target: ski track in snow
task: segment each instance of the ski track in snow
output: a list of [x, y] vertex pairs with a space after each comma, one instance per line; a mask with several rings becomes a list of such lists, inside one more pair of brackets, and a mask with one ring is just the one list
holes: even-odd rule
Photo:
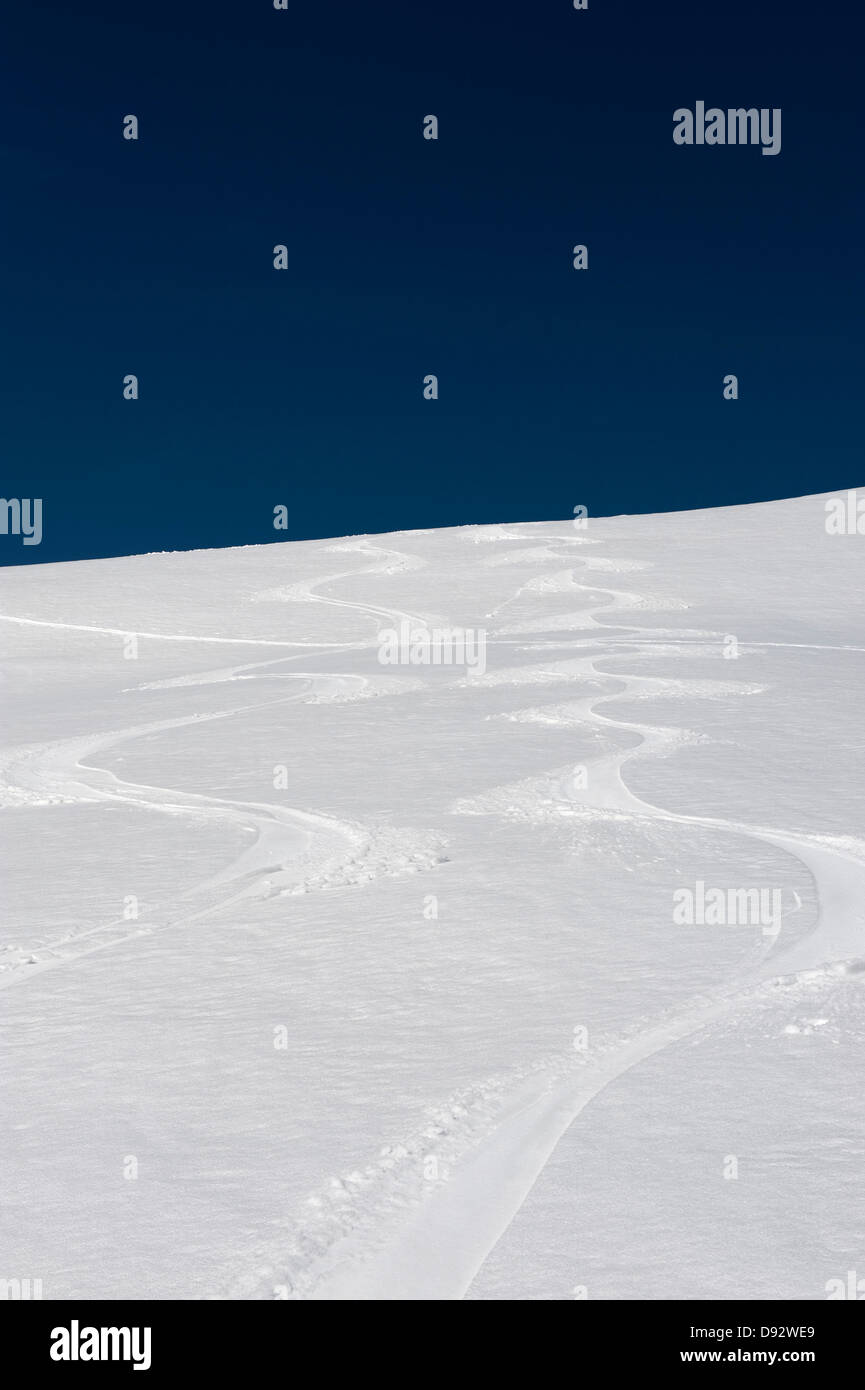
[[[229, 1278], [216, 1297], [339, 1299], [460, 1299], [518, 1212], [562, 1136], [595, 1096], [636, 1064], [725, 1016], [760, 1005], [780, 990], [805, 991], [835, 974], [862, 970], [858, 957], [865, 949], [865, 843], [854, 838], [796, 832], [708, 816], [677, 814], [645, 802], [627, 788], [622, 767], [635, 757], [668, 753], [692, 737], [687, 732], [619, 719], [597, 706], [680, 690], [693, 694], [759, 694], [760, 686], [666, 680], [601, 669], [604, 658], [676, 652], [721, 641], [719, 634], [609, 623], [609, 615], [688, 606], [580, 582], [572, 567], [533, 577], [487, 617], [517, 602], [521, 595], [576, 593], [599, 600], [586, 610], [558, 617], [585, 636], [532, 642], [531, 634], [556, 632], [556, 618], [503, 629], [489, 643], [519, 640], [524, 649], [548, 645], [601, 649], [561, 662], [468, 678], [462, 684], [620, 683], [620, 691], [598, 690], [562, 705], [495, 716], [622, 730], [637, 736], [638, 744], [591, 761], [590, 787], [578, 789], [566, 776], [537, 778], [455, 804], [455, 814], [509, 815], [536, 822], [562, 816], [660, 821], [755, 838], [798, 857], [814, 878], [818, 899], [817, 924], [806, 939], [787, 949], [780, 935], [770, 941], [752, 976], [702, 997], [627, 1037], [609, 1040], [579, 1058], [564, 1052], [519, 1074], [489, 1078], [432, 1111], [428, 1127], [403, 1143], [386, 1148], [365, 1170], [344, 1176], [310, 1197], [287, 1248], [250, 1251], [248, 1269]], [[9, 805], [114, 801], [175, 814], [227, 821], [256, 831], [256, 839], [232, 865], [186, 892], [191, 910], [157, 912], [148, 921], [116, 921], [52, 943], [3, 969], [0, 987], [100, 949], [206, 917], [240, 900], [345, 886], [383, 874], [429, 868], [444, 861], [441, 844], [424, 832], [381, 831], [277, 803], [243, 802], [129, 783], [82, 762], [88, 755], [145, 735], [306, 698], [333, 700], [369, 696], [367, 677], [268, 671], [269, 678], [303, 680], [307, 690], [274, 700], [3, 752]], [[360, 538], [326, 548], [374, 560], [374, 566], [260, 592], [257, 601], [324, 603], [394, 623], [425, 621], [417, 615], [320, 594], [319, 587], [370, 573], [392, 574], [427, 563]], [[499, 526], [467, 533], [475, 542], [535, 542], [534, 548], [490, 556], [487, 565], [577, 561], [587, 573], [632, 573], [644, 564], [557, 552], [552, 544], [598, 544], [576, 536], [528, 537]], [[347, 651], [371, 645], [140, 632], [153, 640]], [[145, 690], [253, 679], [285, 657], [145, 684]], [[130, 630], [0, 615], [0, 621], [72, 631], [127, 636]], [[863, 647], [754, 641], [746, 646], [863, 652]], [[421, 682], [382, 680], [382, 691], [417, 689]], [[423, 1173], [431, 1154], [442, 1167], [434, 1182]]]
[[[319, 813], [271, 803], [239, 801], [128, 782], [105, 770], [88, 766], [83, 758], [146, 735], [220, 719], [303, 698], [303, 693], [278, 700], [234, 707], [228, 710], [158, 721], [101, 734], [16, 749], [0, 759], [4, 780], [17, 796], [10, 804], [50, 805], [105, 802], [124, 803], [159, 812], [233, 823], [256, 834], [256, 839], [227, 869], [201, 882], [182, 896], [206, 899], [216, 890], [231, 888], [229, 893], [218, 891], [213, 901], [195, 910], [155, 909], [135, 921], [119, 918], [82, 932], [72, 933], [35, 948], [6, 948], [0, 960], [0, 988], [97, 950], [206, 918], [243, 899], [263, 899], [367, 882], [378, 876], [431, 868], [444, 860], [443, 845], [429, 834], [384, 828], [374, 829]], [[329, 692], [338, 677], [320, 677]], [[313, 684], [315, 676], [297, 676]]]
[[[769, 940], [751, 981], [738, 981], [696, 1000], [627, 1038], [608, 1041], [575, 1062], [571, 1054], [559, 1056], [517, 1078], [496, 1078], [472, 1098], [484, 1121], [460, 1123], [461, 1096], [439, 1108], [430, 1128], [397, 1148], [403, 1171], [388, 1148], [382, 1163], [332, 1181], [329, 1189], [309, 1199], [314, 1212], [298, 1230], [293, 1262], [265, 1260], [232, 1289], [235, 1297], [284, 1297], [317, 1300], [460, 1300], [525, 1201], [561, 1138], [588, 1104], [620, 1076], [649, 1057], [727, 1017], [769, 1001], [781, 990], [801, 994], [833, 977], [863, 971], [859, 955], [865, 948], [865, 842], [849, 837], [794, 832], [713, 817], [673, 813], [644, 801], [629, 791], [621, 772], [628, 759], [675, 747], [684, 731], [661, 729], [601, 713], [595, 706], [643, 692], [668, 693], [678, 682], [602, 671], [600, 655], [578, 658], [564, 679], [590, 678], [620, 681], [619, 692], [594, 693], [574, 703], [578, 720], [638, 734], [640, 744], [591, 762], [591, 790], [574, 796], [563, 781], [545, 807], [530, 803], [527, 814], [565, 814], [663, 821], [756, 838], [798, 857], [814, 878], [818, 901], [817, 923], [807, 939], [788, 949], [780, 949], [781, 934]], [[574, 624], [598, 632], [571, 645], [621, 644], [643, 652], [671, 633], [657, 628], [654, 636], [615, 638], [597, 615], [637, 608], [685, 607], [674, 603], [657, 603], [618, 590], [582, 585], [569, 570], [531, 581], [518, 591], [562, 593], [570, 588], [606, 597]], [[443, 1167], [435, 1182], [424, 1180], [418, 1172], [432, 1155]], [[453, 809], [485, 814], [482, 797]], [[754, 641], [749, 647], [808, 647], [813, 645]], [[707, 639], [683, 634], [667, 650]], [[725, 682], [729, 690], [755, 695], [762, 689]], [[514, 685], [526, 677], [526, 668], [515, 668]], [[616, 570], [614, 562], [586, 567]], [[531, 539], [509, 533], [501, 539]]]
[[[430, 869], [447, 860], [442, 842], [430, 832], [375, 828], [276, 803], [239, 801], [126, 782], [107, 771], [85, 765], [83, 758], [152, 733], [228, 718], [273, 705], [303, 701], [336, 703], [417, 688], [422, 683], [413, 678], [300, 672], [267, 673], [273, 678], [304, 681], [311, 691], [206, 714], [195, 714], [47, 744], [0, 749], [0, 805], [16, 806], [119, 802], [165, 813], [233, 823], [256, 833], [256, 840], [227, 868], [183, 894], [203, 898], [226, 886], [233, 889], [194, 911], [154, 910], [143, 919], [118, 919], [32, 947], [7, 946], [0, 954], [0, 989], [91, 953], [208, 917], [240, 901], [346, 887], [387, 876]], [[259, 672], [287, 659], [275, 659], [143, 684], [132, 689], [153, 690], [255, 679]], [[360, 573], [394, 573], [426, 562], [359, 541], [327, 548], [385, 557], [384, 562]], [[302, 598], [332, 604], [391, 621], [412, 617], [404, 612], [318, 596], [308, 584]], [[40, 621], [3, 615], [5, 621], [114, 635], [129, 630]], [[137, 633], [162, 640], [235, 643], [229, 638]], [[283, 647], [336, 645], [245, 639], [246, 644]], [[357, 575], [352, 571], [325, 577], [319, 584]], [[369, 644], [341, 643], [341, 651]]]

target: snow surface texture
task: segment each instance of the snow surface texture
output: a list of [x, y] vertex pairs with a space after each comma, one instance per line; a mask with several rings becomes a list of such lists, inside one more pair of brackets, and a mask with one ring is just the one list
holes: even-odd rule
[[[821, 497], [765, 505], [650, 517], [493, 526], [12, 569], [2, 575], [3, 829], [1, 1278], [42, 1278], [45, 1298], [461, 1299], [826, 1298], [827, 1282], [865, 1269], [862, 1175], [865, 1152], [865, 782], [859, 717], [865, 656], [865, 540], [826, 534]], [[377, 633], [403, 623], [486, 632], [486, 668], [379, 664]], [[775, 923], [681, 924], [673, 894], [702, 885], [728, 893], [759, 888], [778, 905]]]

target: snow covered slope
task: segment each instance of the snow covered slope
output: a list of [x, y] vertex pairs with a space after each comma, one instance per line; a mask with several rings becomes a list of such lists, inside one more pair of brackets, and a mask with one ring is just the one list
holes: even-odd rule
[[[826, 534], [823, 497], [709, 512], [461, 529], [10, 569], [2, 574], [2, 825], [0, 1278], [42, 1278], [45, 1297], [387, 1299], [826, 1298], [827, 1284], [865, 1266], [861, 1173], [865, 1154], [865, 746], [860, 728], [865, 644], [865, 537]], [[385, 632], [400, 658], [383, 663]]]

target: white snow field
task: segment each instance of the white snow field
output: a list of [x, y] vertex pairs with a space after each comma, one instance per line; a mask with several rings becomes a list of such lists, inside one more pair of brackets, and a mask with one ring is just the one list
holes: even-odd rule
[[[865, 536], [826, 534], [824, 497], [700, 512], [456, 529], [6, 569], [2, 576], [2, 825], [0, 1279], [41, 1279], [44, 1298], [411, 1299], [826, 1298], [835, 1281], [865, 1276], [865, 744]], [[382, 665], [378, 634], [401, 626], [486, 633], [485, 663]]]

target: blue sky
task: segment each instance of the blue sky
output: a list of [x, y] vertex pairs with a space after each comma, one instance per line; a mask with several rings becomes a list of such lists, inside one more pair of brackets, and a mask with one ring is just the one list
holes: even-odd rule
[[[32, 4], [12, 16], [3, 83], [5, 365], [2, 371], [5, 497], [42, 497], [44, 535], [38, 548], [0, 535], [0, 561], [10, 564], [480, 522], [568, 518], [579, 503], [597, 515], [711, 506], [850, 487], [862, 481], [862, 117], [857, 108], [862, 20], [850, 4], [735, 0], [720, 7], [592, 0], [584, 13], [562, 0], [443, 0], [432, 7], [387, 3], [271, 6], [273, 4]], [[783, 144], [777, 158], [752, 147], [677, 147], [672, 138], [674, 109], [706, 105], [782, 108]], [[122, 117], [132, 112], [141, 122], [138, 141], [122, 139]], [[588, 245], [589, 270], [572, 269], [572, 246]], [[438, 115], [439, 140], [422, 139], [423, 116]], [[289, 269], [273, 270], [273, 245], [288, 246]], [[725, 374], [738, 375], [739, 400], [723, 400]], [[139, 400], [123, 400], [123, 378], [138, 375]], [[273, 531], [273, 507], [288, 507], [289, 530]], [[436, 374], [440, 398], [424, 400], [423, 378]]]

